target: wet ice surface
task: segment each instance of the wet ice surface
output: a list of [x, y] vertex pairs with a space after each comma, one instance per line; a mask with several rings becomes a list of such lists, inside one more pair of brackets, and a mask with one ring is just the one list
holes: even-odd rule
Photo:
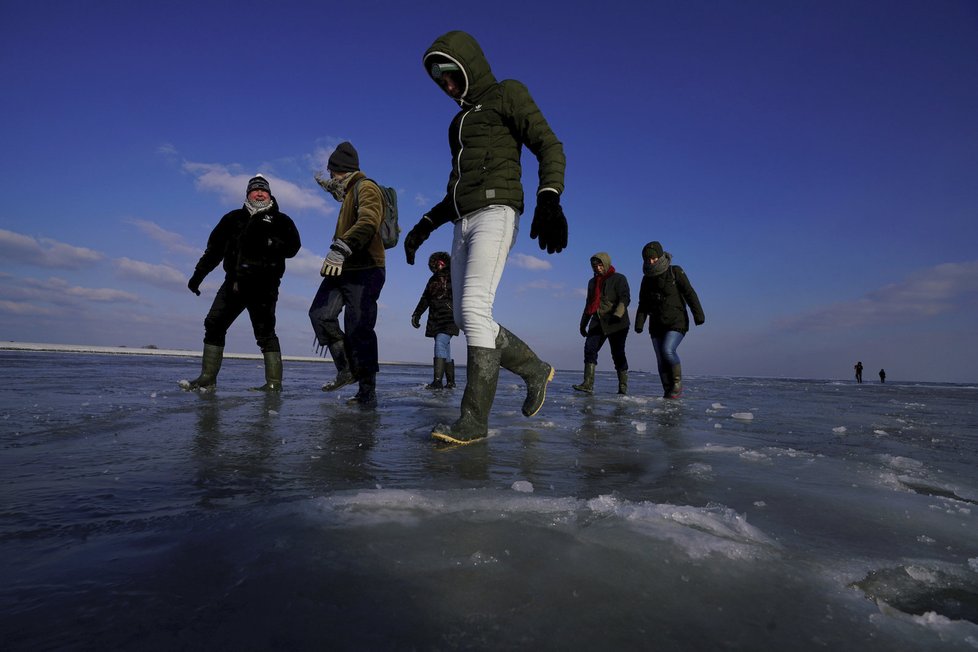
[[272, 397], [247, 390], [262, 383], [261, 361], [226, 360], [215, 393], [184, 393], [175, 382], [196, 376], [200, 359], [0, 352], [6, 380], [0, 393], [0, 555], [0, 631], [4, 649], [615, 649], [978, 650], [978, 443], [975, 387], [691, 377], [681, 402], [657, 399], [658, 378], [632, 372], [629, 397], [617, 397], [614, 372], [599, 372], [594, 397], [572, 391], [580, 371], [558, 372], [543, 410], [533, 420], [521, 416], [522, 388], [517, 377], [503, 372], [487, 443], [440, 449], [427, 438], [432, 424], [454, 417], [462, 392], [423, 390], [430, 373], [425, 367], [385, 366], [378, 382], [380, 409], [366, 412], [344, 405], [354, 386], [326, 395], [318, 388], [330, 375], [330, 365], [285, 362], [285, 393]]

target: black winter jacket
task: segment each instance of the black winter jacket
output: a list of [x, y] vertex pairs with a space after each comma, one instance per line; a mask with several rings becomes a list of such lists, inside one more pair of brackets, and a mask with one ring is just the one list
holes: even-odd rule
[[705, 316], [697, 295], [682, 268], [676, 265], [671, 265], [664, 273], [657, 275], [646, 274], [641, 283], [636, 320], [637, 329], [643, 325], [647, 315], [650, 335], [660, 336], [669, 331], [677, 331], [684, 334], [689, 331], [689, 317], [687, 311], [687, 304], [692, 311], [695, 325], [704, 324]]
[[[623, 330], [627, 330], [630, 324], [627, 308], [630, 303], [630, 290], [628, 282], [625, 276], [616, 271], [604, 280], [601, 290], [600, 304], [595, 315], [587, 315], [587, 308], [593, 300], [598, 277], [594, 276], [589, 280], [584, 311], [581, 322], [581, 327], [590, 330], [599, 325], [602, 333], [608, 335]], [[612, 269], [610, 257], [603, 251], [591, 257], [601, 259], [606, 269]], [[614, 315], [615, 309], [620, 305], [624, 306], [624, 314], [619, 318]]]
[[301, 246], [300, 236], [291, 218], [278, 210], [277, 202], [273, 198], [271, 207], [252, 216], [244, 206], [224, 215], [209, 237], [205, 251], [196, 266], [196, 273], [203, 277], [223, 262], [226, 282], [251, 281], [267, 284], [271, 282], [277, 286], [285, 271], [285, 259], [295, 257]]
[[456, 337], [459, 333], [459, 329], [454, 321], [453, 312], [453, 298], [450, 274], [447, 269], [443, 271], [434, 273], [428, 281], [412, 316], [419, 318], [427, 309], [428, 317], [425, 329], [425, 336], [433, 338], [440, 333], [446, 333]]

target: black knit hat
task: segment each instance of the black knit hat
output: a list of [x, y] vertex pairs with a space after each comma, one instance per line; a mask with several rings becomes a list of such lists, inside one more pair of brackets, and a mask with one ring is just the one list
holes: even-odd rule
[[643, 259], [647, 260], [651, 258], [661, 258], [663, 254], [663, 248], [660, 242], [656, 241], [648, 242], [643, 249]]
[[263, 190], [271, 195], [269, 181], [259, 173], [248, 181], [246, 195], [255, 190]]
[[330, 171], [340, 173], [359, 171], [359, 159], [357, 151], [350, 142], [345, 141], [336, 146], [334, 151], [328, 159], [327, 168]]

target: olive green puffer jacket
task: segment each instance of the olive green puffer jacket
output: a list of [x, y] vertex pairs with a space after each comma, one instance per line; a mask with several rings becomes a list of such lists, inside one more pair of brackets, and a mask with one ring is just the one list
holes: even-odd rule
[[432, 62], [452, 62], [459, 66], [465, 78], [463, 94], [458, 102], [462, 109], [451, 122], [449, 137], [453, 163], [446, 196], [428, 215], [436, 226], [490, 205], [508, 205], [522, 214], [524, 207], [520, 157], [522, 145], [526, 145], [539, 161], [539, 184], [537, 192], [546, 188], [562, 194], [564, 187], [565, 158], [562, 146], [524, 85], [514, 79], [497, 82], [481, 48], [472, 36], [462, 31], [452, 31], [441, 36], [428, 48], [423, 57], [425, 73], [429, 78]]

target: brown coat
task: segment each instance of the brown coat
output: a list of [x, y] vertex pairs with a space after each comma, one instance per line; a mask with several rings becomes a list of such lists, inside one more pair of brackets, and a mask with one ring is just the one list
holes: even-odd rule
[[[384, 268], [386, 259], [385, 250], [379, 231], [384, 212], [383, 197], [378, 186], [369, 180], [361, 181], [366, 178], [362, 171], [356, 171], [348, 184], [346, 194], [340, 208], [334, 238], [340, 238], [353, 252], [345, 261], [343, 267], [344, 271], [377, 268]], [[358, 192], [354, 193], [354, 185], [360, 183]], [[354, 198], [355, 194], [358, 195], [356, 204]]]

